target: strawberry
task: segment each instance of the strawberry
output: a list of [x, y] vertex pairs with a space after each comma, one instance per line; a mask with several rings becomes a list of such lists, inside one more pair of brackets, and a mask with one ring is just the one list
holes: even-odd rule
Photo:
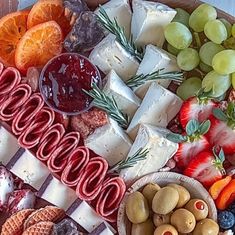
[[225, 172], [224, 168], [223, 167], [223, 162], [225, 158], [224, 153], [222, 149], [220, 149], [219, 154], [217, 154], [215, 148], [213, 148], [213, 151], [204, 151], [198, 154], [195, 158], [191, 160], [187, 168], [185, 169], [184, 174], [197, 180], [201, 182], [205, 187], [209, 187], [214, 183], [222, 178]]
[[227, 109], [223, 112], [221, 109], [217, 108], [213, 109], [213, 116], [210, 117], [211, 123], [211, 127], [208, 133], [207, 132], [207, 136], [211, 145], [216, 145], [222, 147], [226, 155], [227, 154], [231, 154], [235, 153], [235, 103], [230, 102], [228, 105]]
[[193, 119], [194, 120], [189, 121], [187, 125], [186, 126], [186, 133], [183, 135], [178, 134], [174, 133], [167, 134], [167, 138], [173, 142], [178, 143], [179, 143], [179, 147], [175, 155], [174, 154], [174, 159], [176, 162], [178, 167], [184, 169], [186, 168], [188, 164], [196, 155], [202, 151], [208, 150], [210, 146], [210, 145], [207, 139], [203, 134], [207, 133], [210, 127], [210, 122], [209, 120], [205, 121], [200, 124], [198, 121]]

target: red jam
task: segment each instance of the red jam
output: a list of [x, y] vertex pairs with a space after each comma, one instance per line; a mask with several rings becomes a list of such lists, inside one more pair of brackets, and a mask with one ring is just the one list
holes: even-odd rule
[[196, 201], [195, 207], [199, 210], [204, 210], [205, 206], [204, 208], [204, 203], [200, 201], [198, 201], [197, 203]]
[[75, 115], [87, 110], [90, 106], [92, 98], [83, 92], [83, 89], [88, 91], [91, 90], [91, 85], [94, 81], [94, 83], [98, 84], [100, 80], [100, 75], [96, 67], [86, 58], [78, 54], [74, 53], [65, 53], [52, 59], [44, 68], [41, 74], [40, 79], [40, 90], [47, 104], [51, 107], [56, 111], [70, 115]]

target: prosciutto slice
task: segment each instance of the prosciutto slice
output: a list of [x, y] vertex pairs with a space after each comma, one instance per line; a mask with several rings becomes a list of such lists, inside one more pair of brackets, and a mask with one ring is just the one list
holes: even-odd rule
[[35, 116], [42, 108], [44, 104], [44, 102], [40, 94], [39, 93], [35, 93], [25, 102], [20, 111], [14, 118], [12, 122], [12, 132], [16, 135], [20, 135], [30, 124]]
[[93, 157], [87, 165], [82, 174], [79, 181], [76, 189], [76, 193], [79, 198], [83, 200], [89, 201], [93, 200], [97, 197], [101, 190], [103, 182], [105, 178], [108, 168], [108, 164], [106, 160], [104, 158], [100, 157]]
[[21, 146], [27, 149], [33, 148], [34, 147], [38, 145], [42, 136], [45, 131], [46, 130], [53, 124], [55, 116], [54, 111], [47, 107], [44, 107], [37, 113], [34, 119], [31, 123], [29, 127], [19, 136], [18, 141]]
[[47, 162], [47, 165], [50, 171], [56, 173], [62, 172], [66, 165], [68, 161], [68, 158], [71, 153], [78, 145], [80, 141], [80, 136], [79, 132], [71, 132], [67, 134], [66, 134], [61, 140], [56, 149], [50, 157]]
[[41, 139], [36, 153], [36, 157], [40, 160], [43, 161], [47, 161], [53, 152], [54, 152], [65, 133], [65, 130], [63, 125], [59, 123], [52, 125], [43, 135]]
[[115, 178], [110, 178], [106, 179], [99, 194], [97, 198], [96, 207], [96, 212], [108, 221], [113, 222], [115, 222], [117, 217], [117, 211], [120, 204], [126, 191], [126, 186], [122, 178], [118, 177], [113, 177]]
[[28, 100], [32, 92], [31, 88], [29, 85], [25, 84], [18, 84], [16, 88], [11, 91], [8, 98], [1, 104], [0, 109], [0, 119], [4, 121], [10, 121], [14, 118], [21, 108], [24, 103]]
[[68, 162], [64, 170], [63, 171], [61, 176], [61, 180], [62, 182], [70, 187], [73, 187], [77, 185], [79, 181], [80, 175], [83, 171], [87, 165], [90, 159], [90, 150], [84, 146], [83, 146], [76, 148], [71, 154], [68, 160]]

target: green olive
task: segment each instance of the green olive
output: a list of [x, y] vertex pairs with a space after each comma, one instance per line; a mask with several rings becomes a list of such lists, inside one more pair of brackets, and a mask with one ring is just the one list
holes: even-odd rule
[[168, 224], [163, 224], [165, 225], [160, 225], [159, 228], [158, 226], [154, 232], [154, 235], [166, 235], [164, 234], [178, 235], [178, 232], [177, 231], [172, 225]]
[[198, 222], [193, 232], [193, 235], [212, 235], [216, 234], [215, 235], [219, 234], [219, 228], [218, 224], [214, 221], [210, 219], [206, 218], [208, 219], [204, 219]]
[[154, 214], [153, 217], [153, 221], [155, 226], [157, 227], [163, 224], [170, 224], [170, 218], [173, 212], [169, 212], [171, 213], [164, 215]]
[[189, 210], [190, 212], [194, 214], [196, 220], [199, 221], [206, 218], [208, 215], [209, 210], [208, 209], [208, 205], [203, 200], [199, 199], [194, 199], [190, 200], [185, 206], [185, 209]]
[[147, 200], [150, 207], [151, 207], [152, 203], [152, 201], [156, 193], [160, 190], [160, 186], [154, 183], [150, 183], [146, 185], [142, 191], [142, 193]]
[[136, 224], [145, 222], [148, 219], [149, 215], [149, 209], [147, 200], [143, 195], [143, 194], [137, 191], [128, 196], [126, 204], [126, 213], [128, 218], [132, 223]]
[[138, 224], [133, 224], [132, 226], [131, 235], [153, 235], [154, 231], [154, 225], [151, 219], [148, 219], [148, 220], [142, 223]]

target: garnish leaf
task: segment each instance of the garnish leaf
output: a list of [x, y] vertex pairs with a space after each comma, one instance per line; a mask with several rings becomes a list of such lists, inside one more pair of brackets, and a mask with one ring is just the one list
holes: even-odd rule
[[166, 133], [166, 138], [171, 141], [175, 143], [180, 143], [185, 142], [187, 141], [187, 137], [179, 134], [173, 133], [168, 133], [167, 135]]
[[189, 121], [186, 126], [186, 132], [188, 136], [192, 136], [194, 134], [198, 131], [199, 127], [200, 124], [199, 124], [198, 120], [194, 119], [193, 119]]
[[227, 116], [232, 119], [234, 119], [235, 108], [235, 104], [233, 102], [229, 102], [228, 105], [226, 112]]
[[215, 160], [213, 160], [213, 163], [216, 168], [223, 174], [226, 174], [226, 172], [223, 166], [223, 164], [225, 160], [225, 156], [224, 152], [222, 148], [218, 146], [214, 146], [212, 150], [215, 158]]
[[202, 122], [199, 127], [198, 132], [199, 130], [200, 135], [204, 135], [205, 134], [209, 131], [211, 124], [210, 120], [205, 120], [207, 121]]
[[224, 112], [219, 108], [214, 108], [212, 111], [214, 116], [218, 119], [222, 121], [226, 121], [224, 122], [228, 121], [228, 118]]

